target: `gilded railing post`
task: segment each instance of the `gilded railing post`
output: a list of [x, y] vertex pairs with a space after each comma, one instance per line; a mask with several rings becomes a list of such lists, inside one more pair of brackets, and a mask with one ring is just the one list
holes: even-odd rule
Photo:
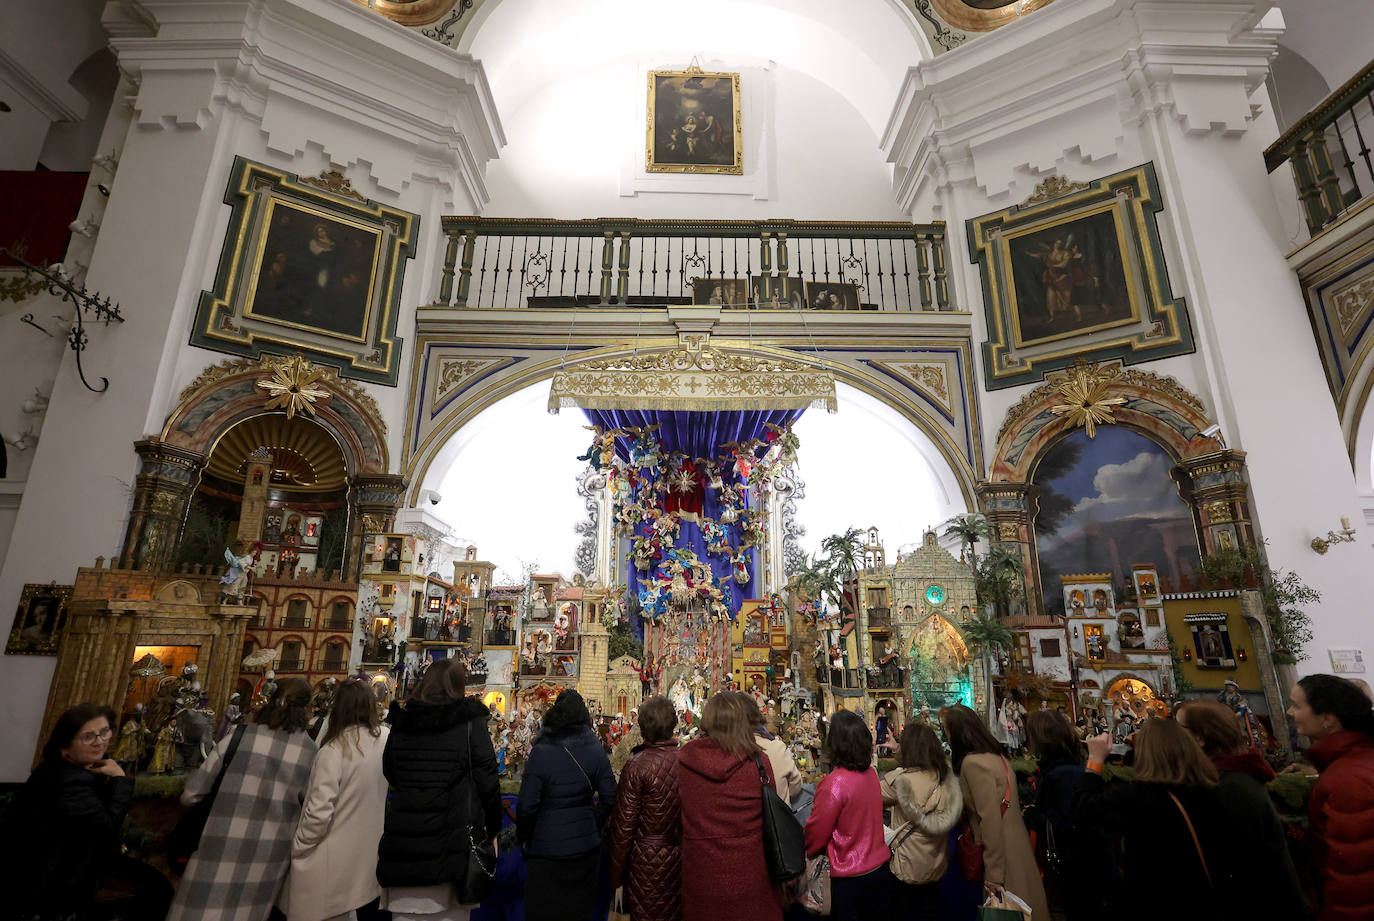
[[457, 233], [450, 230], [447, 234], [447, 241], [440, 289], [438, 297], [438, 304], [449, 307], [453, 289], [455, 271], [458, 255], [459, 237]]
[[784, 278], [788, 277], [790, 269], [788, 246], [788, 236], [786, 232], [778, 232], [776, 236], [777, 258], [777, 272], [780, 277]]
[[1315, 173], [1314, 177], [1321, 195], [1322, 204], [1326, 212], [1325, 223], [1331, 221], [1344, 210], [1344, 204], [1339, 186], [1339, 182], [1328, 150], [1324, 131], [1315, 131], [1307, 140], [1308, 155]]
[[[761, 281], [758, 297], [761, 301], [772, 296], [776, 292], [781, 292], [781, 286], [776, 281], [772, 273], [772, 264], [770, 240], [771, 234], [764, 229], [760, 234], [760, 266], [759, 273]], [[762, 302], [755, 305], [755, 308], [762, 307]]]
[[631, 233], [623, 230], [619, 235], [620, 241], [619, 247], [618, 270], [616, 289], [616, 296], [622, 305], [626, 301], [629, 291], [629, 272], [631, 252], [630, 247]]
[[615, 265], [613, 248], [615, 235], [614, 231], [604, 231], [603, 236], [603, 244], [601, 258], [601, 276], [599, 294], [600, 299], [603, 303], [608, 301], [612, 294], [613, 274]]
[[917, 232], [914, 236], [916, 243], [918, 290], [922, 310], [929, 310], [932, 305], [931, 278], [930, 260], [928, 249], [935, 245], [933, 240], [929, 235]]
[[461, 265], [459, 271], [459, 278], [457, 294], [453, 306], [465, 307], [470, 293], [472, 267], [477, 235], [476, 227], [463, 230], [464, 241]]
[[948, 240], [942, 226], [931, 234], [931, 244], [933, 268], [935, 302], [939, 310], [948, 310], [950, 306], [947, 276], [945, 247]]

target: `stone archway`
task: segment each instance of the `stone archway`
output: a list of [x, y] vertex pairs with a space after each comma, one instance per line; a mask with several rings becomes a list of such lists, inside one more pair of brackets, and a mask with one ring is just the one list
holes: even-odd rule
[[[708, 348], [729, 355], [746, 355], [831, 373], [837, 382], [848, 384], [892, 408], [930, 440], [951, 477], [948, 486], [972, 508], [975, 484], [982, 470], [982, 447], [969, 340], [961, 336], [898, 335], [858, 348], [851, 338], [804, 331], [804, 322], [795, 322], [807, 351], [744, 339], [716, 338], [708, 324], [700, 324], [703, 332], [689, 332], [680, 320], [677, 335], [666, 337], [656, 329], [654, 337], [635, 342], [635, 324], [624, 334], [611, 329], [589, 335], [574, 348], [531, 347], [530, 333], [491, 336], [480, 346], [456, 346], [455, 328], [442, 338], [420, 335], [419, 369], [413, 381], [410, 427], [405, 440], [408, 504], [418, 504], [422, 490], [438, 485], [431, 482], [445, 447], [470, 422], [500, 400], [529, 387], [547, 383], [561, 371], [632, 356]], [[765, 317], [754, 321], [753, 336], [761, 338], [769, 321], [779, 326], [784, 317]], [[501, 311], [512, 316], [512, 327], [534, 311]], [[468, 318], [457, 315], [449, 325]]]
[[1114, 363], [1079, 362], [1068, 370], [1050, 375], [1010, 410], [999, 432], [988, 481], [978, 485], [979, 504], [993, 526], [992, 541], [1016, 548], [1024, 562], [1028, 613], [1041, 614], [1041, 591], [1034, 527], [1038, 495], [1033, 479], [1037, 465], [1054, 444], [1092, 419], [1093, 424], [1130, 428], [1160, 445], [1177, 464], [1171, 472], [1180, 496], [1189, 505], [1203, 553], [1255, 542], [1243, 452], [1228, 450], [1220, 440], [1201, 400], [1172, 378]]
[[158, 436], [142, 440], [134, 445], [142, 463], [120, 560], [121, 568], [161, 568], [168, 562], [179, 535], [189, 502], [212, 451], [227, 432], [253, 417], [282, 412], [275, 396], [258, 385], [264, 381], [281, 382], [293, 391], [308, 389], [320, 395], [300, 395], [287, 414], [298, 413], [323, 427], [337, 441], [347, 472], [353, 535], [350, 546], [358, 541], [364, 528], [386, 531], [405, 488], [404, 478], [388, 473], [390, 462], [385, 423], [375, 402], [359, 385], [341, 378], [333, 369], [312, 367], [298, 355], [287, 359], [269, 355], [258, 359], [230, 359], [207, 368], [185, 389]]

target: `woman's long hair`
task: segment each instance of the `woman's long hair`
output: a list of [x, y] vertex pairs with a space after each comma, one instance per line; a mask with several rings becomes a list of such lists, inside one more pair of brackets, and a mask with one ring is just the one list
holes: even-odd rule
[[1040, 710], [1030, 713], [1026, 722], [1028, 746], [1042, 767], [1049, 764], [1082, 764], [1086, 761], [1082, 743], [1067, 716], [1058, 711]]
[[724, 750], [742, 761], [761, 751], [754, 737], [754, 728], [750, 723], [748, 707], [746, 703], [747, 696], [739, 692], [722, 691], [709, 699], [703, 708], [701, 722], [702, 731]]
[[439, 704], [447, 704], [463, 700], [465, 696], [465, 686], [466, 670], [463, 664], [455, 659], [444, 658], [435, 660], [428, 666], [408, 697], [408, 703]]
[[1219, 775], [1216, 768], [1190, 732], [1173, 719], [1149, 719], [1135, 735], [1135, 781], [1168, 785], [1213, 788], [1219, 784]]
[[1203, 700], [1189, 700], [1182, 704], [1175, 713], [1175, 719], [1193, 735], [1209, 758], [1214, 759], [1243, 752], [1250, 747], [1248, 735], [1241, 729], [1237, 714], [1227, 706], [1217, 701]]
[[307, 679], [296, 677], [281, 679], [271, 698], [253, 717], [253, 723], [275, 730], [282, 730], [292, 733], [306, 730], [309, 724], [312, 689]]
[[[358, 726], [360, 733], [365, 730], [374, 738], [380, 737], [381, 721], [377, 708], [376, 698], [365, 682], [354, 678], [343, 682], [338, 689], [329, 716], [328, 726], [324, 736], [320, 741], [320, 749], [342, 736], [345, 730]], [[353, 736], [354, 746], [361, 754], [360, 736]]]
[[943, 783], [950, 772], [950, 766], [937, 735], [931, 727], [921, 722], [912, 722], [902, 729], [897, 761], [899, 765], [906, 770], [924, 770], [936, 773], [937, 783]]
[[1313, 674], [1302, 678], [1296, 683], [1303, 689], [1308, 705], [1315, 714], [1333, 714], [1340, 723], [1343, 730], [1358, 731], [1374, 738], [1374, 712], [1371, 708], [1371, 700], [1360, 688], [1351, 681], [1330, 674]]
[[971, 754], [988, 753], [1002, 756], [1002, 747], [980, 717], [969, 707], [962, 705], [954, 705], [941, 709], [940, 715], [950, 745], [953, 767], [956, 773], [960, 773], [964, 758]]

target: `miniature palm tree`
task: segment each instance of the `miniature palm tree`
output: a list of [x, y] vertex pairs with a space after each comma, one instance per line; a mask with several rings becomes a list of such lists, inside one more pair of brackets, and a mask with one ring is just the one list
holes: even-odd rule
[[857, 528], [849, 528], [842, 534], [831, 535], [822, 541], [822, 549], [826, 552], [829, 571], [831, 575], [842, 587], [840, 603], [842, 611], [852, 611], [857, 608], [857, 598], [854, 605], [847, 605], [848, 596], [843, 586], [850, 581], [854, 581], [857, 587], [858, 572], [862, 567], [864, 554], [863, 531]]
[[1015, 641], [1012, 631], [996, 617], [981, 613], [962, 624], [961, 628], [966, 641], [978, 647], [983, 668], [985, 684], [985, 699], [988, 703], [990, 718], [992, 714], [993, 691], [991, 667], [992, 654], [996, 651], [1008, 651]]
[[1012, 601], [1022, 593], [1023, 562], [1019, 552], [999, 543], [991, 547], [977, 571], [977, 585], [980, 603], [993, 602], [999, 617], [1008, 615]]
[[966, 556], [966, 560], [972, 569], [977, 570], [976, 543], [991, 536], [992, 531], [991, 526], [986, 517], [980, 514], [967, 513], [955, 516], [944, 523], [943, 537], [959, 539], [961, 546], [961, 558]]
[[804, 556], [793, 581], [793, 588], [807, 599], [813, 601], [822, 601], [828, 598], [838, 604], [839, 586], [827, 558]]

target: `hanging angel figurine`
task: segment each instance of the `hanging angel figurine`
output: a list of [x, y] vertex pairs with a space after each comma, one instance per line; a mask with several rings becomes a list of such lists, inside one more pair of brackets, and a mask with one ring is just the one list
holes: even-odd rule
[[224, 557], [229, 567], [225, 575], [221, 577], [220, 583], [228, 587], [221, 590], [221, 594], [234, 599], [235, 604], [243, 604], [243, 597], [248, 591], [249, 580], [252, 569], [262, 548], [262, 543], [255, 542], [251, 553], [236, 557], [230, 548], [225, 548]]
[[576, 459], [587, 462], [597, 471], [613, 466], [615, 457], [615, 437], [626, 435], [625, 431], [619, 428], [604, 431], [598, 426], [583, 426], [594, 433], [593, 441], [587, 452]]
[[654, 433], [660, 426], [655, 425], [650, 427], [630, 429], [627, 433], [633, 435], [635, 439], [631, 445], [630, 452], [630, 459], [633, 466], [641, 468], [656, 468], [660, 461], [660, 444]]
[[748, 480], [754, 464], [757, 460], [753, 452], [764, 443], [758, 439], [751, 439], [743, 443], [735, 441], [725, 442], [720, 446], [729, 450], [733, 458], [735, 471], [741, 480]]
[[722, 476], [721, 466], [713, 460], [701, 459], [700, 464], [702, 472], [702, 477], [706, 487], [711, 490], [718, 496], [725, 489]]
[[796, 462], [800, 440], [792, 431], [791, 426], [779, 426], [769, 423], [765, 423], [765, 428], [769, 431], [764, 440], [770, 447], [770, 453], [774, 454], [778, 465], [783, 468], [790, 466]]
[[742, 548], [734, 553], [731, 558], [733, 570], [733, 577], [736, 582], [741, 585], [745, 585], [749, 582], [751, 577], [749, 571], [747, 559], [749, 554]]

